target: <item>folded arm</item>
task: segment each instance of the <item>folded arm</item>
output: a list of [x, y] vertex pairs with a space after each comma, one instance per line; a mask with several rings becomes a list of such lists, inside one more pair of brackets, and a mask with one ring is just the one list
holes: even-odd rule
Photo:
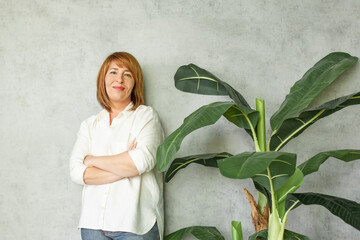
[[[119, 154], [107, 156], [95, 156], [87, 155], [84, 160], [84, 164], [89, 168], [93, 168], [101, 170], [110, 173], [104, 176], [110, 180], [115, 179], [119, 180], [123, 178], [131, 177], [139, 175], [139, 172], [136, 167], [131, 157], [127, 151]], [[101, 172], [91, 172], [87, 173], [86, 170], [84, 174], [84, 179], [87, 184], [89, 179], [96, 178], [98, 174], [100, 179], [105, 174]], [[136, 139], [135, 139], [129, 149], [129, 151], [135, 149], [137, 145]]]
[[[106, 170], [93, 166], [87, 166], [84, 162], [88, 155], [90, 151], [90, 140], [89, 133], [88, 124], [85, 120], [81, 125], [79, 131], [77, 135], [78, 136], [71, 155], [69, 167], [70, 167], [70, 174], [72, 181], [78, 184], [83, 185], [96, 185], [112, 183], [122, 179], [123, 177]], [[133, 143], [130, 148], [136, 147], [136, 144]]]
[[110, 183], [115, 182], [122, 179], [123, 178], [119, 176], [110, 172], [94, 167], [87, 167], [84, 172], [83, 179], [84, 183], [88, 185], [97, 185], [106, 184]]
[[[151, 171], [155, 167], [156, 161], [156, 149], [163, 140], [163, 131], [157, 114], [151, 111], [149, 115], [144, 116], [141, 123], [137, 124], [137, 130], [134, 135], [138, 137], [133, 142], [128, 151], [123, 152], [115, 155], [99, 156], [87, 156], [84, 161], [84, 164], [89, 167], [95, 167], [114, 174], [122, 178], [127, 178], [137, 176], [143, 173]], [[85, 173], [85, 180], [87, 177]]]
[[[130, 156], [127, 151], [120, 154], [109, 156], [95, 156], [87, 155], [84, 159], [84, 163], [87, 167], [84, 173], [83, 179], [86, 184], [91, 185], [105, 184], [115, 182], [123, 178], [128, 177], [139, 175], [139, 174]], [[135, 138], [128, 150], [136, 149], [137, 143]]]

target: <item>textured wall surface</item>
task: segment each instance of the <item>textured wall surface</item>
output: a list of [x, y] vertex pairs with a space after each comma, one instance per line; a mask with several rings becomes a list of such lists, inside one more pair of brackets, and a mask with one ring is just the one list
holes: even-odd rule
[[[153, 106], [160, 114], [167, 135], [181, 124], [184, 117], [199, 107], [212, 101], [229, 100], [225, 97], [198, 96], [177, 91], [173, 84], [173, 76], [179, 66], [191, 62], [207, 69], [240, 91], [254, 108], [255, 97], [266, 99], [268, 119], [280, 105], [292, 85], [317, 61], [332, 51], [344, 51], [360, 57], [360, 2], [356, 0], [333, 1], [315, 0], [292, 1], [238, 0], [179, 0], [175, 1], [155, 0], [141, 1], [127, 0], [62, 0], [52, 1], [0, 0], [0, 140], [1, 165], [0, 172], [0, 238], [4, 240], [16, 239], [43, 240], [81, 239], [76, 228], [80, 209], [81, 188], [70, 181], [68, 170], [68, 161], [81, 121], [100, 110], [95, 97], [95, 84], [97, 72], [104, 58], [110, 53], [121, 50], [133, 53], [142, 64], [146, 81], [147, 104]], [[246, 238], [253, 232], [249, 205], [242, 191], [243, 186], [257, 193], [249, 180], [240, 181], [223, 178], [217, 170], [198, 166], [191, 166], [178, 174], [166, 187], [166, 232], [169, 233], [185, 226], [202, 225], [216, 226], [227, 239], [231, 239], [231, 220], [241, 220]], [[285, 147], [283, 151], [298, 152], [299, 163], [321, 151], [345, 148], [360, 148], [360, 106], [353, 106], [318, 122]], [[331, 160], [322, 166], [320, 172], [307, 177], [299, 192], [315, 191], [344, 197], [360, 202], [360, 161], [347, 164]], [[360, 232], [349, 226], [323, 208], [316, 206], [303, 206], [290, 213], [287, 228], [304, 234], [313, 239], [360, 239]], [[213, 127], [204, 128], [186, 138], [178, 156], [210, 152], [226, 151], [234, 153], [253, 150], [250, 139], [245, 133], [223, 119]], [[319, 97], [318, 103], [360, 90], [360, 65], [356, 65]]]

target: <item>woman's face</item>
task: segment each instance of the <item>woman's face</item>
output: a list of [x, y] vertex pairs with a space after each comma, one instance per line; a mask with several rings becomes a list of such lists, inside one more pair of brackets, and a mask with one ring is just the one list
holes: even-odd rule
[[110, 100], [114, 104], [128, 104], [131, 100], [131, 95], [135, 82], [133, 75], [125, 66], [119, 67], [115, 62], [111, 62], [111, 63], [105, 77], [106, 92]]

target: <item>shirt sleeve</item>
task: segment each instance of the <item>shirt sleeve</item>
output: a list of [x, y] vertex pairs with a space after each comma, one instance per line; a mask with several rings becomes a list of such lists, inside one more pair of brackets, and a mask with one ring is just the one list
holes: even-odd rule
[[71, 180], [76, 183], [81, 185], [85, 185], [83, 178], [84, 172], [87, 167], [83, 162], [84, 157], [88, 154], [89, 154], [90, 144], [89, 129], [86, 121], [83, 121], [77, 134], [77, 139], [74, 146], [70, 159], [70, 165], [69, 163]]
[[140, 124], [136, 126], [138, 134], [135, 134], [137, 143], [136, 149], [131, 150], [128, 152], [132, 159], [136, 167], [140, 174], [151, 171], [155, 167], [156, 163], [156, 152], [158, 147], [162, 142], [164, 138], [164, 133], [158, 116], [156, 112], [149, 106], [148, 109], [142, 114]]

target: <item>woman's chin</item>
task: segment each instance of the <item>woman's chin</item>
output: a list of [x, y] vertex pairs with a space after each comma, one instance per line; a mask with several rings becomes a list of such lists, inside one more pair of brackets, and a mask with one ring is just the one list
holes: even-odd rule
[[131, 99], [132, 98], [110, 98], [111, 103], [114, 105], [126, 105], [124, 104], [128, 105], [130, 103]]

